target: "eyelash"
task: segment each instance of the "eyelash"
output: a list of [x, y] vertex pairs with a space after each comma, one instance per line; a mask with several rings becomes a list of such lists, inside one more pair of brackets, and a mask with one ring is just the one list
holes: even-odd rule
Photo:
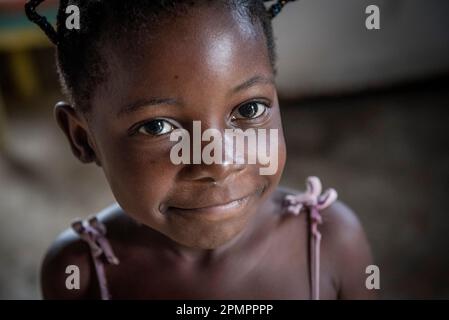
[[[135, 135], [140, 133], [146, 135], [156, 137], [162, 136], [169, 133], [175, 129], [176, 128], [181, 126], [177, 123], [174, 123], [174, 121], [164, 118], [153, 118], [155, 119], [146, 120], [137, 124], [131, 128], [130, 133], [130, 135]], [[171, 126], [171, 130], [169, 132], [165, 132], [161, 134], [154, 134], [142, 132], [142, 129], [144, 129], [146, 125], [156, 121], [160, 121]]]
[[[262, 117], [267, 114], [268, 110], [271, 108], [271, 104], [264, 101], [256, 100], [252, 100], [243, 103], [238, 106], [234, 108], [231, 114], [231, 121], [253, 121]], [[162, 136], [171, 132], [175, 129], [181, 127], [177, 124], [174, 124], [171, 120], [164, 118], [156, 118], [149, 120], [147, 120], [136, 125], [131, 129], [131, 135], [134, 135], [140, 133], [144, 134], [149, 136], [158, 137]], [[255, 117], [251, 118], [247, 118], [243, 116], [240, 118], [238, 118], [233, 114], [240, 109], [240, 108], [250, 104], [262, 105], [265, 109]], [[156, 121], [162, 121], [171, 126], [170, 132], [166, 132], [159, 134], [154, 134], [142, 132], [145, 126]]]
[[261, 105], [265, 108], [264, 109], [260, 114], [255, 117], [251, 118], [241, 117], [243, 118], [238, 118], [234, 116], [231, 116], [231, 121], [253, 121], [262, 117], [267, 114], [268, 110], [271, 108], [271, 104], [264, 101], [255, 100], [251, 100], [243, 103], [238, 106], [233, 110], [232, 115], [236, 112], [242, 107], [246, 105], [252, 104]]

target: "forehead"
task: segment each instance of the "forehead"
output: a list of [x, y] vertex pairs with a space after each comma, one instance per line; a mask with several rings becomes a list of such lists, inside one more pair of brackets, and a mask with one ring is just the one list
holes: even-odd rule
[[106, 54], [109, 73], [101, 91], [101, 99], [108, 97], [117, 104], [121, 104], [150, 95], [167, 96], [179, 95], [185, 97], [197, 94], [199, 89], [224, 90], [257, 74], [270, 76], [272, 72], [265, 36], [259, 23], [253, 24], [249, 18], [243, 17], [229, 9], [214, 7], [198, 7], [190, 9], [188, 13], [164, 19], [150, 35], [141, 34], [134, 39], [128, 39], [127, 45], [122, 46], [116, 43], [109, 43]]

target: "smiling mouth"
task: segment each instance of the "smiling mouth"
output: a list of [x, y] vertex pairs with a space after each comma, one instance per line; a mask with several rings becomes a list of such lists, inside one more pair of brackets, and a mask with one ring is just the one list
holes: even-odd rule
[[194, 208], [168, 207], [168, 211], [173, 213], [178, 214], [187, 218], [203, 218], [207, 220], [214, 221], [226, 219], [236, 216], [242, 213], [252, 199], [257, 193], [253, 193], [249, 195], [226, 203]]

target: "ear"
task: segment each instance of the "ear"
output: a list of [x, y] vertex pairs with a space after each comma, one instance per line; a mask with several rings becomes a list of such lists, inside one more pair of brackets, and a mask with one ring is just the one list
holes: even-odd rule
[[89, 163], [95, 161], [99, 166], [101, 165], [95, 153], [92, 141], [91, 140], [85, 122], [74, 108], [66, 102], [59, 102], [55, 105], [54, 112], [54, 116], [58, 125], [62, 130], [66, 136], [70, 144], [73, 154], [83, 163]]

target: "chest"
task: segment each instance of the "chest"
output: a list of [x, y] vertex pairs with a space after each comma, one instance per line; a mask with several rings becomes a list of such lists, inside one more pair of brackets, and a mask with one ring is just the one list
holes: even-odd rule
[[[121, 250], [121, 262], [119, 266], [108, 266], [106, 272], [109, 288], [113, 299], [257, 299], [310, 299], [310, 267], [308, 233], [305, 224], [298, 221], [296, 226], [286, 227], [282, 233], [270, 234], [270, 238], [262, 234], [246, 247], [225, 258], [214, 261], [198, 261], [194, 263], [190, 261], [174, 260], [143, 252], [132, 252]], [[327, 265], [326, 257], [322, 257], [320, 289], [322, 299], [335, 299], [337, 295]]]

